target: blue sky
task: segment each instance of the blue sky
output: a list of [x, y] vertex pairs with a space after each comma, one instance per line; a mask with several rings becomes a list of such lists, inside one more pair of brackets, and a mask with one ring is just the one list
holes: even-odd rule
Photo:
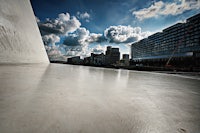
[[189, 17], [194, 15], [200, 12], [200, 4], [199, 0], [165, 0], [161, 1], [157, 0], [152, 1], [146, 0], [76, 0], [31, 0], [33, 8], [42, 36], [48, 54], [51, 60], [65, 60], [65, 58], [73, 56], [79, 56], [84, 57], [89, 56], [91, 52], [98, 53], [105, 52], [106, 46], [110, 45], [114, 47], [119, 47], [121, 53], [130, 53], [130, 44], [148, 36], [178, 22], [182, 22]]

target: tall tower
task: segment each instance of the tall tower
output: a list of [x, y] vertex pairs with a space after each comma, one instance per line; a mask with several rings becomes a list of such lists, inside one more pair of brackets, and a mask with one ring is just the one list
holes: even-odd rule
[[110, 55], [111, 53], [112, 47], [111, 46], [107, 46], [106, 55]]

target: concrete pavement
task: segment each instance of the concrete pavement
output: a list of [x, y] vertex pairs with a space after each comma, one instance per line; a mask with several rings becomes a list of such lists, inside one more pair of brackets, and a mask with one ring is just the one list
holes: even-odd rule
[[67, 65], [55, 64], [41, 64], [27, 65], [0, 65], [0, 132], [3, 133], [200, 133], [200, 81], [196, 79], [191, 79], [165, 74], [132, 71], [100, 68]]

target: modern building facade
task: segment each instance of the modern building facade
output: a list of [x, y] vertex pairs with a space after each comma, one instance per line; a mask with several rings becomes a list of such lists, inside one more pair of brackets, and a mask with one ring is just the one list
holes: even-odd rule
[[200, 50], [200, 14], [199, 14], [187, 19], [185, 23], [178, 23], [169, 27], [165, 29], [161, 32], [156, 33], [152, 35], [147, 38], [143, 39], [138, 42], [132, 44], [131, 49], [131, 56], [132, 64], [143, 63], [141, 64], [148, 65], [176, 65], [174, 66], [180, 65], [185, 67], [192, 66], [199, 66]]

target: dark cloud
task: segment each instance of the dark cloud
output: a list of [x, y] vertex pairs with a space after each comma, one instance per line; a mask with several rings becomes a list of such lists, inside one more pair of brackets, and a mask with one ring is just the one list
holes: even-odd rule
[[76, 46], [81, 45], [79, 41], [79, 38], [78, 37], [68, 36], [67, 36], [64, 41], [63, 44], [69, 46]]
[[47, 23], [38, 23], [39, 28], [41, 33], [41, 35], [56, 34], [63, 34], [59, 28], [58, 28], [54, 25], [50, 23], [46, 22]]

